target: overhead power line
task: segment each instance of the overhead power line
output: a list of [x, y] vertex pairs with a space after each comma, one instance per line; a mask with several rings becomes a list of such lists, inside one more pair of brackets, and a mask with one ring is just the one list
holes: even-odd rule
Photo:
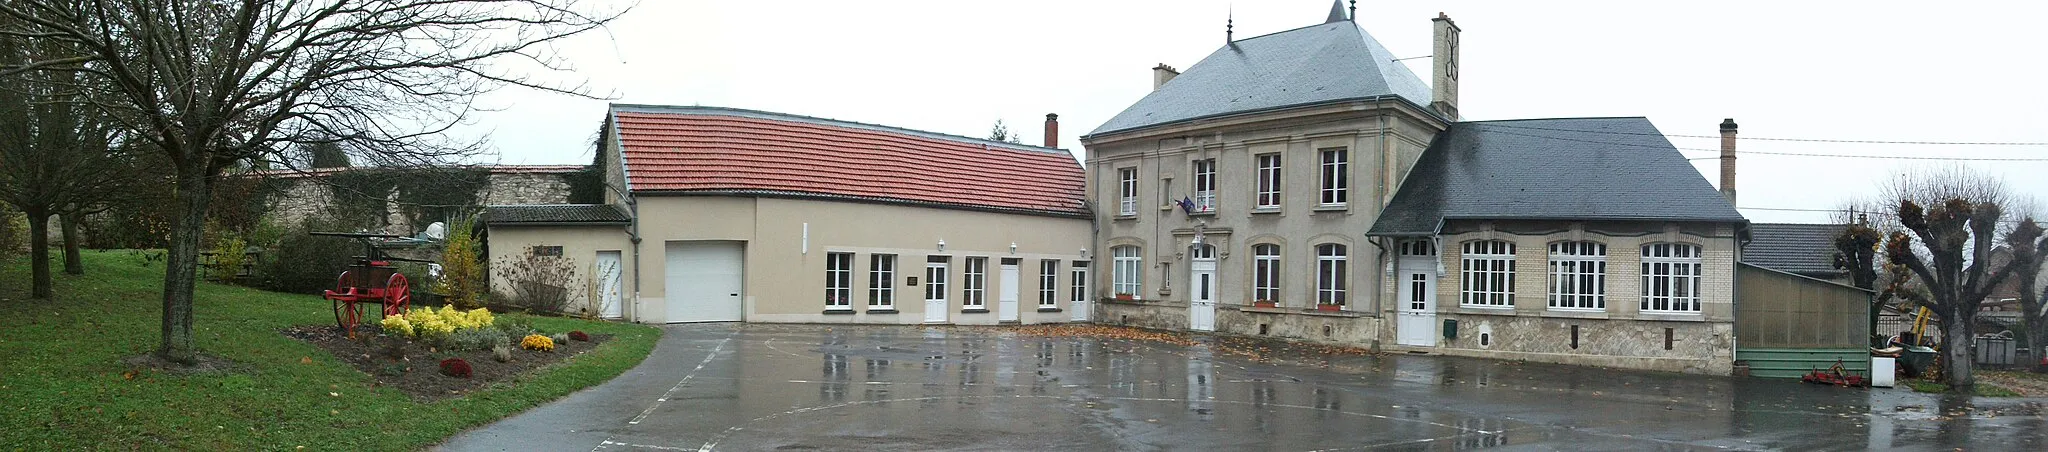
[[[1737, 140], [1837, 143], [1870, 144], [1929, 145], [2007, 146], [2048, 146], [2048, 142], [1983, 142], [1961, 141], [1902, 141], [1880, 140], [1830, 139], [1801, 138], [1754, 137], [1737, 136]], [[1479, 126], [1584, 133], [1620, 135], [1718, 139], [1722, 136], [1641, 133], [1637, 132], [1604, 131], [1521, 126], [1487, 123], [1478, 123]]]

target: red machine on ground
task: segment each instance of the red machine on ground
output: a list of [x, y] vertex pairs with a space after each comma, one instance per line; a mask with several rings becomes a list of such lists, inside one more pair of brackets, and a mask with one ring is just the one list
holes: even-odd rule
[[[337, 289], [324, 291], [323, 297], [332, 301], [338, 326], [353, 336], [355, 327], [373, 312], [377, 313], [378, 318], [404, 313], [411, 299], [409, 280], [391, 262], [412, 262], [431, 263], [429, 261], [386, 256], [377, 245], [380, 240], [406, 238], [396, 235], [357, 233], [312, 232], [311, 235], [353, 238], [363, 243], [366, 249], [365, 256], [356, 256], [357, 261], [338, 276]], [[378, 306], [378, 310], [370, 311], [370, 306]]]

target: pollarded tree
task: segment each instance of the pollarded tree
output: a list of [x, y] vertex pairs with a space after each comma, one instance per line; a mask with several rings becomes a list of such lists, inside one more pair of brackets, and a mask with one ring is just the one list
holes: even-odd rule
[[[117, 133], [113, 122], [81, 95], [89, 79], [74, 73], [38, 72], [0, 76], [0, 138], [0, 200], [12, 204], [28, 216], [31, 269], [31, 297], [45, 299], [53, 297], [48, 224], [53, 215], [70, 212], [74, 206], [90, 204], [115, 194], [108, 188], [124, 185], [131, 158], [113, 146]], [[51, 44], [0, 34], [0, 66], [23, 63], [52, 48]], [[0, 15], [0, 27], [9, 21]]]
[[[2044, 262], [2044, 258], [2048, 258], [2048, 237], [2034, 237], [2029, 241], [2030, 235], [2020, 233], [2029, 231], [2032, 236], [2040, 236], [2042, 229], [2032, 218], [2022, 222], [2008, 238], [2007, 243], [2014, 251], [2014, 260], [2017, 264], [2013, 278], [2018, 280], [2018, 303], [2021, 309], [2021, 331], [2029, 349], [2042, 350], [2042, 344], [2048, 344], [2048, 305], [2044, 305], [2044, 298], [2048, 298], [2048, 287], [2037, 287]], [[2042, 360], [2038, 352], [2033, 355], [2033, 362], [2027, 363], [2036, 372], [2048, 372], [2048, 360]]]
[[509, 84], [580, 95], [582, 88], [541, 81], [528, 74], [564, 74], [568, 69], [547, 43], [603, 26], [618, 15], [586, 11], [577, 0], [0, 0], [1, 35], [55, 43], [58, 50], [0, 68], [0, 75], [33, 71], [88, 73], [107, 87], [87, 97], [168, 160], [178, 214], [172, 228], [163, 294], [162, 356], [171, 362], [195, 363], [192, 304], [198, 256], [212, 184], [239, 161], [289, 162], [281, 155], [297, 144], [338, 141], [354, 152], [359, 164], [405, 166], [447, 163], [476, 155], [476, 146], [447, 139], [444, 133], [466, 117], [476, 96]]
[[[1976, 316], [1984, 300], [1992, 290], [2014, 274], [2020, 259], [1994, 264], [1990, 257], [2002, 212], [2001, 206], [1994, 202], [1974, 202], [1961, 198], [1951, 198], [1929, 210], [1910, 200], [1901, 201], [1897, 216], [1907, 231], [1892, 233], [1886, 244], [1886, 257], [1893, 270], [1888, 292], [1912, 303], [1930, 308], [1939, 316], [1943, 330], [1942, 355], [1946, 381], [1954, 392], [1969, 393], [1973, 392], [1974, 376], [1970, 348], [1974, 341]], [[2041, 235], [2041, 230], [2028, 220], [2007, 235], [2010, 241], [2031, 243]], [[1918, 278], [1927, 291], [1895, 290], [1905, 286], [1911, 278]]]

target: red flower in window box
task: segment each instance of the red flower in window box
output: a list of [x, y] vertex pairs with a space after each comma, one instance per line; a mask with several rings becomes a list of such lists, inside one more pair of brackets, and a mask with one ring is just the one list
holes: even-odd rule
[[1343, 311], [1343, 305], [1335, 304], [1318, 304], [1315, 310], [1322, 311]]
[[1254, 307], [1265, 308], [1277, 308], [1277, 302], [1272, 300], [1255, 300], [1253, 303]]

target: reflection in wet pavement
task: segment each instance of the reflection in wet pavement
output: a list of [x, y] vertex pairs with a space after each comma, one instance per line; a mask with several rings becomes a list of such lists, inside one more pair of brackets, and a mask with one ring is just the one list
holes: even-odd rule
[[[997, 328], [752, 325], [669, 325], [660, 346], [644, 365], [603, 386], [451, 440], [446, 449], [760, 450], [765, 449], [882, 450], [969, 449], [996, 450], [1308, 450], [1525, 448], [1542, 450], [1743, 449], [1934, 449], [2041, 450], [2048, 447], [2048, 422], [2042, 421], [2042, 399], [1945, 398], [1898, 389], [1861, 390], [1809, 385], [1788, 381], [1681, 375], [1426, 356], [1314, 356], [1297, 362], [1259, 362], [1213, 351], [1205, 339], [1192, 346], [1091, 338], [1022, 336]], [[612, 413], [645, 411], [645, 419], [631, 425]]]

